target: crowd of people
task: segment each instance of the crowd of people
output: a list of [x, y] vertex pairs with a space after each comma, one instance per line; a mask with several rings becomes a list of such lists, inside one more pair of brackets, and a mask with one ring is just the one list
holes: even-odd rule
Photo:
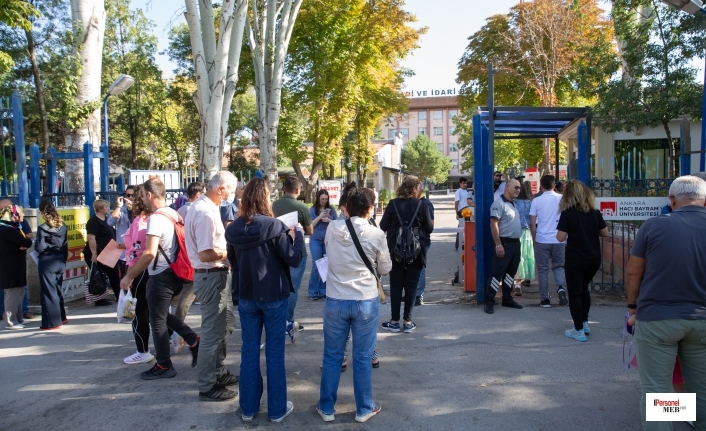
[[[434, 222], [434, 206], [422, 196], [422, 183], [414, 176], [405, 177], [376, 225], [377, 196], [372, 190], [348, 184], [341, 193], [338, 213], [325, 190], [318, 191], [311, 207], [298, 200], [302, 188], [296, 176], [284, 179], [282, 197], [272, 202], [265, 179], [255, 178], [241, 191], [236, 176], [221, 170], [207, 183], [190, 183], [186, 195], [167, 207], [165, 186], [158, 178], [127, 188], [111, 212], [107, 201], [94, 201], [94, 214], [87, 223], [86, 263], [105, 273], [116, 300], [122, 289], [138, 299], [132, 324], [137, 351], [123, 360], [127, 364], [156, 363], [140, 377], [150, 381], [177, 375], [170, 357], [188, 346], [192, 367], [197, 367], [199, 399], [222, 402], [239, 397], [242, 421], [249, 422], [259, 413], [264, 384], [259, 362], [263, 346], [266, 360], [268, 417], [279, 423], [295, 408], [287, 395], [285, 340], [295, 343], [302, 327], [295, 318], [298, 295], [307, 264], [306, 235], [312, 257], [308, 291], [310, 301], [323, 301], [323, 350], [318, 413], [325, 422], [334, 421], [340, 375], [347, 367], [348, 343], [352, 343], [355, 420], [363, 423], [381, 411], [381, 405], [373, 399], [372, 369], [380, 366], [376, 343], [380, 312], [381, 276], [390, 275], [391, 316], [380, 327], [394, 333], [415, 331], [412, 310], [423, 301], [424, 275]], [[697, 405], [706, 406], [706, 347], [703, 342], [706, 317], [706, 291], [698, 281], [704, 278], [706, 229], [706, 174], [676, 178], [669, 189], [671, 214], [649, 219], [637, 232], [628, 265], [626, 284], [629, 314], [634, 325], [644, 402], [645, 393], [671, 392], [672, 372], [683, 374], [683, 390], [697, 393]], [[552, 175], [540, 178], [541, 192], [533, 195], [529, 183], [495, 176], [496, 198], [490, 209], [490, 229], [495, 246], [491, 278], [485, 288], [484, 312], [493, 315], [497, 290], [501, 290], [501, 307], [524, 308], [514, 298], [522, 295], [522, 287], [537, 277], [541, 307], [552, 307], [548, 275], [551, 264], [559, 306], [567, 305], [573, 324], [564, 334], [571, 339], [586, 343], [589, 334], [590, 284], [601, 265], [601, 237], [609, 236], [608, 228], [596, 206], [593, 191], [575, 179], [559, 187]], [[26, 250], [34, 245], [38, 258], [41, 294], [41, 330], [55, 330], [67, 323], [61, 287], [68, 254], [67, 229], [52, 202], [43, 201], [38, 209], [43, 220], [33, 239], [22, 229], [23, 210], [5, 199], [0, 202], [0, 258], [14, 269], [0, 272], [0, 290], [4, 292], [5, 324], [7, 329], [23, 329], [25, 320], [22, 304], [26, 283]], [[225, 366], [228, 340], [236, 328], [236, 307], [243, 337], [239, 373], [233, 373]], [[463, 177], [454, 200], [458, 218], [464, 218], [463, 208], [475, 206], [472, 189]], [[123, 252], [114, 268], [98, 262], [98, 256], [114, 240]], [[184, 322], [190, 306], [198, 300], [201, 322], [199, 335]], [[287, 225], [279, 217], [296, 212], [297, 224]], [[328, 257], [327, 275], [321, 273], [316, 262]], [[706, 421], [706, 408], [699, 408], [696, 420]], [[644, 429], [662, 429], [644, 421]], [[96, 306], [111, 304], [103, 298]], [[155, 354], [149, 351], [150, 334]]]

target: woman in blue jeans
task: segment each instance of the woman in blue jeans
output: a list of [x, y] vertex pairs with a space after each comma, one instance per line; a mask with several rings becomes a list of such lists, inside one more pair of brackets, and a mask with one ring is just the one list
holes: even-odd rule
[[[368, 269], [365, 259], [377, 273], [385, 275], [391, 270], [392, 264], [384, 233], [378, 228], [367, 223], [373, 212], [374, 194], [370, 189], [353, 189], [347, 194], [346, 210], [351, 219], [332, 221], [326, 233], [325, 242], [329, 258], [329, 269], [327, 281], [327, 297], [324, 308], [324, 348], [320, 395], [317, 411], [325, 422], [333, 421], [343, 358], [348, 334], [352, 333], [352, 351], [354, 390], [356, 409], [355, 421], [364, 422], [381, 411], [380, 405], [374, 403], [372, 393], [372, 359], [376, 341], [380, 307], [376, 275]], [[358, 252], [353, 235], [358, 239], [365, 258]]]
[[329, 195], [327, 191], [322, 189], [317, 192], [314, 206], [310, 207], [310, 215], [312, 219], [312, 224], [315, 232], [311, 235], [309, 245], [312, 258], [312, 268], [309, 280], [308, 291], [311, 300], [326, 299], [326, 283], [320, 277], [316, 261], [322, 258], [326, 254], [326, 250], [324, 242], [327, 229], [331, 221], [338, 219], [335, 209], [329, 204]]
[[284, 353], [285, 338], [282, 329], [286, 324], [288, 298], [293, 289], [289, 268], [299, 266], [304, 248], [303, 232], [288, 228], [282, 221], [274, 219], [269, 200], [269, 191], [263, 178], [255, 178], [250, 181], [243, 191], [239, 217], [227, 227], [228, 258], [231, 265], [233, 293], [239, 298], [238, 310], [242, 331], [242, 343], [239, 390], [242, 421], [249, 422], [259, 411], [263, 389], [263, 381], [260, 368], [260, 349], [263, 326], [267, 340], [265, 351], [267, 370], [268, 414], [271, 421], [280, 422], [293, 411], [293, 404], [287, 400], [287, 392]]

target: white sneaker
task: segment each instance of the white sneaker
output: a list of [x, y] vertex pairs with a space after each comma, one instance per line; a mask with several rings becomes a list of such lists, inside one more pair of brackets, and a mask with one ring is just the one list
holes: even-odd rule
[[292, 413], [293, 409], [293, 404], [291, 401], [287, 401], [287, 409], [284, 415], [278, 418], [270, 418], [271, 422], [277, 423], [281, 423], [284, 419]]
[[5, 326], [5, 329], [8, 330], [20, 330], [25, 328], [25, 325], [21, 324], [13, 324], [9, 326]]
[[182, 349], [185, 345], [186, 343], [175, 331], [170, 338], [170, 343], [172, 347], [174, 354], [178, 354]]
[[150, 362], [154, 360], [154, 356], [149, 352], [143, 353], [137, 352], [132, 355], [125, 358], [124, 361], [125, 364], [140, 364]]
[[565, 332], [565, 336], [566, 336], [580, 342], [586, 342], [587, 340], [583, 330], [584, 329], [577, 331], [573, 327], [571, 328], [566, 330]]

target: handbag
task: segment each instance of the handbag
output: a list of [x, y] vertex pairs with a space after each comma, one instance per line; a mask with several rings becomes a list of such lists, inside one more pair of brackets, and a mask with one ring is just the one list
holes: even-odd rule
[[368, 258], [364, 252], [358, 238], [350, 219], [346, 219], [346, 224], [350, 233], [358, 253], [362, 259], [366, 266], [376, 279], [379, 296], [381, 302], [385, 301], [386, 297], [384, 292], [382, 283], [380, 278], [377, 274]]
[[100, 267], [100, 266], [94, 263], [91, 267], [91, 272], [89, 278], [89, 284], [88, 288], [89, 292], [93, 295], [99, 296], [103, 294], [111, 288], [110, 281], [108, 276]]
[[[102, 294], [98, 295], [94, 295], [90, 293], [89, 288], [91, 281], [91, 271], [89, 267], [89, 274], [86, 278], [84, 284], [84, 288], [83, 286], [85, 300], [87, 304], [95, 303], [97, 301], [104, 299], [110, 299], [113, 295], [112, 290], [106, 289]], [[95, 264], [91, 266], [96, 266]]]

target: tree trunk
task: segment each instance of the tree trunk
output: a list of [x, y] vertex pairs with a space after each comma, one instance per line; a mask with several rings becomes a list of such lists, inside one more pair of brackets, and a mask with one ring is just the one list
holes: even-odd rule
[[322, 164], [318, 162], [314, 162], [312, 165], [312, 171], [308, 179], [304, 177], [303, 173], [299, 164], [299, 162], [292, 161], [292, 165], [295, 172], [302, 186], [302, 190], [305, 198], [305, 202], [309, 203], [313, 202], [315, 197], [314, 191], [316, 184], [318, 180], [318, 172], [321, 168]]
[[27, 42], [27, 49], [29, 54], [35, 86], [37, 100], [41, 124], [42, 140], [44, 152], [48, 151], [50, 145], [49, 140], [49, 135], [43, 90], [43, 86], [40, 77], [40, 73], [36, 58], [36, 49], [32, 30], [28, 31], [25, 31]]
[[[76, 48], [81, 60], [81, 73], [77, 83], [76, 102], [80, 105], [96, 104], [96, 109], [79, 125], [74, 129], [68, 131], [65, 141], [67, 152], [83, 152], [83, 143], [90, 142], [96, 151], [101, 143], [101, 130], [100, 111], [101, 89], [102, 54], [105, 25], [105, 17], [104, 0], [71, 0], [71, 15], [76, 33], [75, 40], [77, 44]], [[83, 160], [67, 160], [65, 169], [66, 173], [65, 180], [68, 184], [69, 191], [74, 192], [82, 191], [84, 183]], [[99, 160], [94, 160], [94, 188], [98, 191], [100, 177]]]
[[662, 122], [664, 130], [665, 130], [667, 139], [669, 165], [668, 172], [670, 178], [676, 178], [677, 174], [677, 169], [676, 150], [675, 145], [673, 141], [669, 124], [669, 120], [663, 120]]

